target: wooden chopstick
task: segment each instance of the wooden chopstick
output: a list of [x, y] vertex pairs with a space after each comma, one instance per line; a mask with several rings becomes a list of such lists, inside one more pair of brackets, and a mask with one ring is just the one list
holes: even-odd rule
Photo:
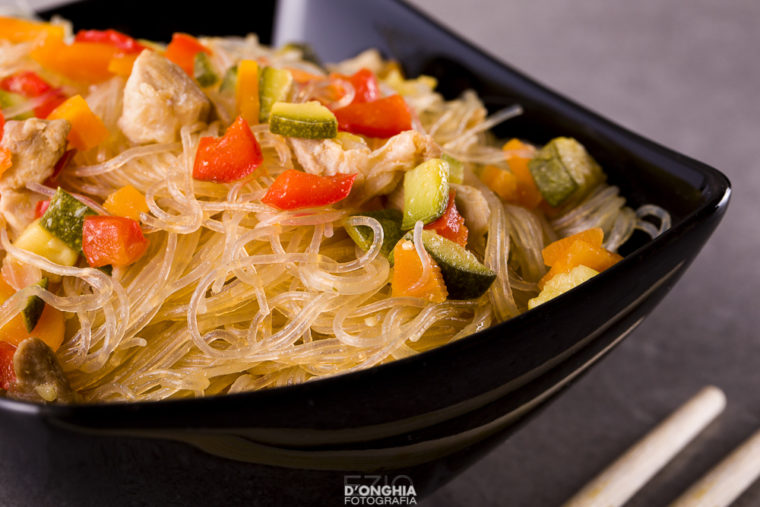
[[721, 507], [729, 505], [760, 477], [760, 429], [687, 490], [673, 503], [670, 507]]
[[658, 425], [564, 504], [565, 507], [608, 507], [622, 505], [645, 484], [687, 444], [707, 426], [725, 408], [726, 400], [724, 393], [716, 387], [708, 385]]

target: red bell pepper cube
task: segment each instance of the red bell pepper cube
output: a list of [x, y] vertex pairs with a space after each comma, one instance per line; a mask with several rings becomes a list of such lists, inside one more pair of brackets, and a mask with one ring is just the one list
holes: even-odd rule
[[100, 267], [108, 265], [125, 266], [135, 262], [146, 252], [149, 242], [144, 236], [138, 222], [130, 218], [111, 216], [87, 216], [84, 221], [83, 229], [82, 248], [89, 265], [93, 267]]
[[363, 103], [375, 101], [381, 97], [378, 80], [374, 73], [368, 69], [362, 68], [354, 74], [350, 76], [335, 73], [330, 75], [331, 79], [336, 80], [344, 80], [351, 83], [355, 91], [354, 99], [351, 104], [359, 103]]
[[108, 44], [118, 48], [123, 54], [136, 53], [140, 52], [147, 47], [138, 42], [133, 38], [127, 35], [112, 29], [105, 30], [80, 30], [75, 37], [75, 41], [80, 42], [92, 42]]
[[35, 116], [39, 118], [45, 118], [57, 107], [68, 98], [60, 89], [54, 88], [37, 74], [32, 71], [20, 71], [4, 78], [0, 82], [0, 89], [19, 94], [27, 98], [35, 98], [43, 95], [47, 95], [44, 101], [34, 108]]
[[193, 177], [199, 180], [221, 182], [232, 182], [243, 178], [253, 173], [263, 160], [261, 149], [259, 144], [243, 117], [239, 116], [227, 130], [223, 137], [204, 137], [200, 139], [193, 168]]
[[47, 210], [50, 204], [50, 200], [41, 200], [43, 201], [38, 201], [35, 207], [35, 218], [39, 218], [42, 217]]
[[5, 341], [0, 341], [0, 388], [1, 388], [7, 391], [16, 381], [16, 377], [13, 362], [13, 357], [17, 348]]
[[333, 111], [338, 121], [340, 129], [356, 134], [365, 135], [371, 137], [387, 138], [412, 128], [412, 117], [408, 106], [400, 95], [396, 94], [365, 103], [354, 103]]
[[426, 225], [424, 228], [435, 231], [437, 234], [457, 243], [462, 247], [466, 246], [468, 235], [468, 230], [465, 224], [464, 218], [459, 214], [455, 204], [455, 190], [450, 190], [449, 200], [445, 212], [436, 220]]
[[287, 210], [325, 206], [345, 199], [349, 194], [357, 174], [340, 174], [332, 176], [320, 176], [291, 169], [285, 171], [277, 177], [264, 196], [262, 202], [282, 210]]
[[211, 55], [211, 50], [204, 46], [195, 38], [190, 35], [182, 33], [174, 33], [171, 41], [167, 47], [164, 56], [182, 68], [190, 76], [194, 76], [194, 63], [195, 57], [198, 52], [204, 52]]

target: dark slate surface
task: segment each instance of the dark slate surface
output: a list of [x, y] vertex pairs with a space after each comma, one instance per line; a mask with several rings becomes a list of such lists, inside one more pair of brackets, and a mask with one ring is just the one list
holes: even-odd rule
[[[424, 503], [433, 506], [558, 506], [677, 406], [706, 384], [718, 385], [727, 393], [728, 407], [721, 417], [628, 504], [634, 506], [666, 505], [760, 426], [760, 262], [760, 165], [757, 154], [760, 137], [760, 30], [760, 3], [749, 0], [718, 2], [711, 0], [645, 0], [630, 2], [597, 0], [510, 2], [479, 0], [412, 0], [418, 6], [479, 45], [552, 88], [632, 130], [722, 170], [732, 181], [734, 192], [725, 220], [687, 273], [657, 309], [624, 343], [524, 428]], [[738, 506], [760, 505], [760, 481], [736, 501]]]

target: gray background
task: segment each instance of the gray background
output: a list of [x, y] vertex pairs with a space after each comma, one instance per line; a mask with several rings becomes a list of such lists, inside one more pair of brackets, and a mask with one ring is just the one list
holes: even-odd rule
[[[433, 506], [551, 506], [560, 504], [672, 410], [707, 383], [724, 389], [729, 400], [725, 413], [629, 503], [637, 506], [666, 504], [760, 426], [760, 295], [760, 264], [755, 260], [760, 254], [760, 165], [757, 161], [760, 141], [760, 2], [752, 0], [546, 0], [500, 2], [493, 0], [410, 0], [419, 7], [491, 53], [565, 95], [643, 135], [723, 170], [733, 182], [734, 194], [725, 220], [684, 277], [651, 316], [602, 362], [515, 435], [424, 503]], [[760, 505], [759, 482], [736, 502], [741, 506]], [[51, 5], [56, 0], [31, 0], [31, 5]]]

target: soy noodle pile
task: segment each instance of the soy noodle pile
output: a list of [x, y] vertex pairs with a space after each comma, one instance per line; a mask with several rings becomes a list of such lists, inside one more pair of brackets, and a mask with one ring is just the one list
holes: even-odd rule
[[[21, 289], [0, 308], [0, 327], [18, 315], [32, 295], [65, 314], [65, 337], [55, 354], [71, 386], [84, 401], [147, 400], [232, 393], [286, 385], [371, 367], [452, 342], [526, 311], [547, 271], [541, 251], [551, 242], [598, 226], [604, 231], [604, 248], [613, 252], [638, 228], [654, 237], [669, 226], [668, 214], [655, 206], [630, 210], [616, 188], [605, 183], [603, 177], [577, 190], [584, 195], [571, 205], [524, 207], [500, 193], [499, 180], [510, 171], [510, 157], [534, 158], [537, 150], [526, 142], [510, 152], [488, 130], [522, 113], [518, 104], [489, 116], [475, 92], [447, 102], [436, 92], [433, 78], [406, 79], [393, 62], [383, 61], [375, 50], [326, 68], [306, 59], [304, 47], [267, 48], [252, 35], [244, 38], [198, 38], [204, 57], [195, 57], [192, 78], [212, 105], [205, 121], [179, 122], [175, 138], [136, 142], [134, 117], [127, 126], [129, 72], [114, 71], [100, 80], [77, 80], [44, 64], [44, 57], [30, 57], [41, 38], [0, 44], [0, 74], [5, 77], [26, 69], [36, 72], [68, 96], [79, 93], [108, 130], [106, 139], [93, 148], [78, 150], [57, 177], [57, 184], [100, 215], [109, 215], [102, 207], [108, 196], [129, 184], [144, 195], [148, 210], [138, 217], [149, 247], [135, 263], [106, 270], [91, 267], [82, 259], [67, 267], [19, 247], [7, 216], [1, 238], [5, 258], [40, 269], [53, 281], [50, 290], [36, 285]], [[352, 76], [368, 71], [378, 78], [379, 97], [401, 94], [412, 111], [412, 130], [386, 136], [338, 134], [336, 142], [271, 132], [269, 122], [247, 121], [260, 147], [262, 162], [252, 174], [224, 184], [192, 177], [201, 138], [222, 136], [245, 108], [228, 78], [242, 79], [242, 61], [255, 61], [260, 68], [287, 69], [293, 78], [282, 101], [299, 105], [314, 100], [334, 111], [352, 104], [363, 91]], [[382, 251], [385, 230], [380, 220], [361, 214], [362, 210], [404, 207], [403, 176], [426, 161], [443, 157], [461, 165], [462, 179], [449, 184], [469, 232], [466, 249], [497, 275], [482, 297], [433, 302], [423, 297], [392, 296], [393, 265]], [[333, 171], [320, 176], [359, 173], [348, 198], [328, 205], [282, 210], [261, 201], [277, 178], [290, 169], [317, 173], [316, 166]], [[432, 269], [422, 241], [423, 221], [404, 233], [420, 257], [424, 278]], [[42, 102], [34, 98], [17, 105], [2, 105], [6, 120], [28, 113]], [[29, 180], [23, 189], [44, 200], [55, 196], [56, 186]], [[347, 227], [372, 229], [365, 251], [347, 232]], [[166, 46], [140, 40], [143, 50], [161, 58]], [[348, 172], [358, 153], [364, 165]], [[64, 24], [65, 42], [70, 44], [70, 27]]]

